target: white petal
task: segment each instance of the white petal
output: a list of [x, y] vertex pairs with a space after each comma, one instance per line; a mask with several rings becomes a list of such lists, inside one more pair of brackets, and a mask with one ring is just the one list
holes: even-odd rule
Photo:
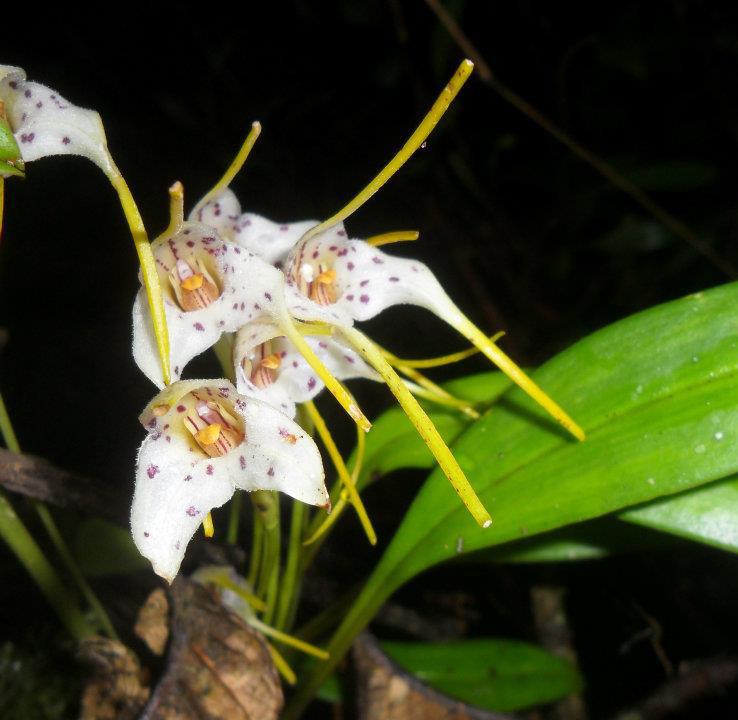
[[208, 458], [197, 452], [182, 433], [174, 432], [170, 434], [154, 431], [144, 441], [139, 451], [136, 474], [136, 484], [131, 514], [131, 525], [134, 541], [141, 553], [152, 562], [154, 571], [169, 582], [176, 576], [188, 543], [209, 511], [224, 504], [233, 495], [235, 483], [229, 472], [222, 468], [224, 458]]
[[[187, 221], [174, 237], [157, 239], [152, 245], [164, 294], [170, 344], [170, 363], [173, 379], [178, 379], [190, 360], [213, 345], [223, 332], [233, 332], [251, 320], [279, 317], [284, 310], [284, 278], [281, 272], [254, 255], [233, 244], [223, 240], [208, 226]], [[168, 275], [180, 257], [202, 257], [222, 291], [219, 297], [205, 308], [186, 312], [179, 307], [172, 291]], [[164, 385], [145, 291], [141, 288], [134, 304], [133, 313], [133, 355], [140, 369], [160, 388]]]
[[[236, 487], [246, 490], [262, 489], [279, 490], [309, 504], [326, 505], [328, 500], [320, 454], [313, 440], [294, 422], [265, 403], [239, 396], [228, 380], [184, 380], [170, 385], [152, 400], [139, 418], [150, 434], [139, 451], [131, 519], [134, 541], [143, 555], [152, 561], [155, 572], [170, 581], [177, 573], [187, 544], [207, 513], [227, 501]], [[245, 435], [243, 442], [225, 455], [211, 458], [200, 452], [183, 423], [188, 411], [185, 396], [196, 391], [207, 395], [242, 418]]]
[[107, 146], [103, 125], [97, 112], [77, 107], [50, 88], [38, 83], [26, 81], [22, 69], [0, 65], [0, 100], [4, 101], [7, 116], [23, 158], [26, 163], [46, 156], [69, 154], [87, 157], [109, 175], [113, 172], [113, 164]]
[[[272, 324], [256, 322], [247, 324], [236, 335], [233, 355], [239, 393], [265, 401], [291, 417], [295, 416], [295, 404], [305, 402], [314, 398], [323, 390], [324, 384], [290, 341], [283, 336], [279, 328]], [[331, 374], [339, 380], [362, 378], [381, 381], [381, 377], [354, 351], [329, 336], [306, 337], [307, 342]], [[244, 374], [243, 363], [244, 358], [251, 360], [257, 347], [268, 341], [272, 341], [269, 354], [276, 354], [280, 359], [280, 367], [273, 372], [274, 382], [263, 387], [258, 387]]]
[[190, 221], [197, 222], [214, 228], [223, 239], [233, 240], [235, 232], [235, 227], [241, 215], [241, 206], [236, 196], [228, 187], [206, 203], [198, 203], [188, 217]]
[[288, 223], [277, 223], [257, 214], [249, 213], [243, 213], [235, 224], [233, 238], [238, 244], [256, 254], [269, 263], [277, 265], [283, 263], [289, 252], [308, 230], [318, 224], [318, 221], [311, 220]]

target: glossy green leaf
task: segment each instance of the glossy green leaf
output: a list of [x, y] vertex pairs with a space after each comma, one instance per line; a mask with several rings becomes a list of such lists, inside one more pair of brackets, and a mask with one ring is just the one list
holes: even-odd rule
[[420, 680], [441, 692], [469, 704], [493, 711], [509, 711], [522, 709], [549, 702], [579, 691], [583, 683], [580, 675], [572, 664], [528, 643], [504, 639], [480, 639], [448, 643], [382, 642], [382, 649], [397, 663]]
[[616, 555], [673, 547], [679, 541], [661, 532], [651, 531], [636, 527], [611, 517], [607, 517], [563, 528], [529, 538], [461, 555], [459, 561], [474, 563], [484, 562], [499, 563], [544, 563], [595, 560]]
[[331, 657], [300, 689], [289, 713], [295, 713], [350, 646], [352, 639], [396, 588], [425, 569], [455, 556], [460, 543], [464, 552], [495, 546], [616, 511], [731, 476], [738, 471], [738, 317], [734, 311], [738, 300], [738, 285], [731, 284], [650, 309], [589, 336], [544, 365], [533, 376], [588, 432], [588, 441], [579, 444], [567, 437], [517, 388], [505, 394], [489, 413], [468, 428], [453, 445], [456, 457], [495, 520], [487, 530], [477, 528], [438, 469], [433, 472], [421, 490], [372, 576], [328, 647]]
[[733, 552], [738, 552], [738, 478], [732, 478], [684, 493], [676, 497], [661, 500], [621, 513], [619, 517], [626, 521], [672, 534]]

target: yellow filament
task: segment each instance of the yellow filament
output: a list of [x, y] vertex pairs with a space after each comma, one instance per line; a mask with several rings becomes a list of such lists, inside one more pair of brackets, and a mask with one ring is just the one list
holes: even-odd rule
[[491, 517], [467, 479], [463, 471], [431, 421], [379, 350], [363, 333], [352, 327], [344, 327], [340, 330], [350, 342], [381, 375], [421, 437], [429, 448], [465, 506], [480, 526], [484, 528], [489, 527], [492, 523]]
[[256, 120], [252, 125], [251, 129], [247, 136], [238, 153], [221, 178], [213, 187], [198, 203], [193, 212], [195, 212], [220, 193], [223, 189], [227, 188], [242, 168], [261, 132], [261, 124]]
[[206, 538], [212, 538], [215, 532], [212, 518], [211, 513], [207, 513], [202, 523], [203, 527], [203, 531]]
[[400, 150], [367, 186], [346, 205], [334, 215], [311, 229], [303, 236], [304, 240], [311, 238], [325, 230], [345, 220], [375, 194], [407, 161], [429, 136], [460, 90], [472, 72], [474, 65], [470, 60], [466, 59], [460, 65], [427, 114]]
[[265, 635], [285, 645], [287, 645], [319, 659], [325, 660], [330, 657], [329, 653], [305, 641], [275, 629], [256, 618], [248, 618], [247, 623]]
[[161, 237], [168, 238], [174, 236], [182, 227], [184, 220], [184, 189], [181, 182], [177, 180], [168, 190], [170, 202], [169, 208], [170, 212], [169, 224], [162, 234], [157, 237]]
[[262, 600], [252, 593], [246, 590], [224, 573], [222, 573], [212, 578], [209, 582], [212, 582], [219, 586], [230, 590], [236, 594], [255, 610], [262, 612], [266, 610], [267, 606]]
[[339, 478], [348, 494], [348, 498], [354, 508], [371, 545], [376, 545], [377, 537], [362, 501], [356, 489], [355, 484], [336, 445], [324, 420], [312, 401], [307, 401], [304, 406], [333, 463]]
[[306, 322], [298, 320], [294, 322], [297, 329], [303, 336], [319, 335], [324, 336], [333, 334], [333, 327], [327, 324], [319, 322]]
[[[325, 517], [323, 521], [318, 527], [313, 534], [303, 541], [303, 545], [310, 545], [327, 533], [331, 526], [338, 520], [347, 504], [348, 496], [347, 490], [343, 489], [339, 499], [335, 504], [331, 513]], [[366, 435], [357, 425], [357, 441], [356, 460], [352, 469], [351, 474], [354, 485], [357, 485], [363, 464], [365, 455], [366, 441]]]
[[170, 345], [163, 299], [155, 262], [144, 224], [134, 199], [122, 175], [111, 159], [108, 178], [118, 195], [120, 203], [131, 232], [141, 268], [149, 306], [156, 342], [161, 364], [164, 383], [168, 385], [171, 381], [170, 368]]
[[[434, 358], [424, 359], [406, 359], [398, 357], [386, 350], [382, 349], [383, 354], [388, 361], [394, 366], [399, 367], [425, 369], [443, 366], [458, 362], [473, 356], [482, 351], [477, 347], [473, 347], [469, 349]], [[494, 343], [505, 335], [505, 331], [501, 331], [490, 337], [490, 342]]]
[[331, 513], [325, 517], [323, 521], [318, 527], [315, 532], [303, 541], [304, 546], [311, 545], [327, 533], [330, 528], [336, 523], [348, 503], [348, 494], [346, 490], [343, 490], [338, 501], [334, 506]]
[[341, 384], [327, 369], [306, 341], [288, 314], [284, 312], [281, 321], [281, 328], [285, 335], [294, 345], [314, 371], [324, 383], [326, 387], [355, 422], [366, 432], [371, 428], [371, 424], [347, 390]]
[[522, 369], [464, 316], [459, 312], [451, 324], [484, 354], [504, 373], [525, 392], [540, 405], [559, 423], [576, 438], [582, 442], [585, 438], [585, 433], [581, 428], [564, 410], [524, 373]]
[[271, 643], [267, 643], [267, 647], [275, 666], [286, 682], [290, 685], [295, 685], [297, 681], [297, 676], [280, 653], [275, 649]]
[[405, 382], [409, 389], [417, 396], [424, 397], [435, 402], [453, 407], [461, 411], [474, 420], [479, 419], [480, 415], [476, 410], [471, 403], [460, 398], [455, 397], [425, 376], [413, 369], [401, 365], [395, 367], [398, 371], [414, 382]]
[[416, 241], [420, 235], [419, 231], [394, 231], [372, 236], [366, 239], [365, 242], [370, 245], [376, 247], [399, 242]]
[[221, 432], [221, 425], [218, 423], [213, 423], [195, 433], [195, 439], [200, 443], [207, 445], [213, 445], [218, 439]]

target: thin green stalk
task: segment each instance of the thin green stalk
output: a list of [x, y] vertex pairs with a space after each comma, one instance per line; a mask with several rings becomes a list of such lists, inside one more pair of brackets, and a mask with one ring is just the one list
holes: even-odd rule
[[[34, 501], [33, 505], [55, 548], [95, 614], [101, 627], [109, 637], [117, 639], [117, 634], [104, 608], [79, 569], [52, 516], [45, 504], [39, 501]], [[1, 528], [0, 532], [18, 556], [17, 543], [24, 543], [24, 533], [32, 542], [51, 572], [56, 576], [55, 580], [48, 579], [53, 584], [62, 583], [13, 510], [7, 499], [3, 498], [4, 509], [13, 515], [22, 528], [11, 528], [15, 521], [9, 520], [8, 531], [15, 536], [15, 544], [10, 541]], [[0, 429], [8, 449], [15, 453], [21, 454], [21, 449], [1, 393], [0, 396]], [[72, 596], [63, 588], [62, 596], [65, 604], [70, 602], [76, 607], [68, 608], [64, 613], [79, 614], [83, 619], [83, 623], [89, 627], [89, 623]], [[39, 578], [26, 566], [40, 587]], [[34, 552], [32, 550], [27, 559], [33, 559]], [[22, 562], [27, 563], [18, 555]]]
[[253, 525], [253, 529], [250, 562], [248, 580], [250, 587], [255, 588], [259, 576], [263, 550], [264, 532], [264, 524], [261, 514], [254, 508], [252, 519]]
[[290, 531], [286, 564], [281, 583], [274, 625], [276, 629], [283, 630], [288, 627], [290, 616], [298, 595], [299, 583], [298, 573], [304, 522], [306, 514], [306, 506], [298, 501], [292, 501]]
[[242, 494], [240, 491], [236, 491], [231, 501], [230, 510], [229, 521], [226, 540], [228, 544], [233, 545], [237, 543], [240, 518], [242, 506]]
[[259, 490], [252, 493], [252, 499], [255, 509], [262, 517], [264, 528], [264, 534], [261, 565], [256, 586], [257, 595], [266, 601], [267, 607], [264, 617], [264, 621], [269, 623], [274, 612], [279, 579], [280, 557], [280, 532], [279, 497], [276, 492]]

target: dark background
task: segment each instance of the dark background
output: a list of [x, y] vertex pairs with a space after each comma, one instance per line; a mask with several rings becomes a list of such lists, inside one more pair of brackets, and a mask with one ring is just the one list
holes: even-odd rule
[[[284, 221], [328, 216], [356, 193], [402, 144], [463, 57], [423, 1], [344, 2], [283, 2], [275, 12], [231, 13], [216, 4], [193, 11], [111, 13], [105, 21], [66, 10], [34, 21], [12, 10], [4, 17], [0, 61], [25, 67], [29, 78], [50, 85], [78, 105], [96, 108], [103, 117], [112, 153], [130, 184], [152, 236], [166, 225], [168, 185], [183, 181], [189, 208], [224, 171], [254, 118], [262, 122], [263, 134], [234, 187], [244, 208]], [[521, 364], [537, 365], [580, 337], [629, 313], [730, 279], [720, 270], [473, 76], [424, 149], [347, 224], [356, 237], [395, 229], [418, 228], [422, 241], [390, 251], [419, 257], [430, 264], [459, 305], [485, 330], [507, 329], [505, 346]], [[738, 144], [738, 10], [733, 3], [679, 1], [654, 3], [625, 1], [590, 4], [455, 2], [448, 4], [499, 78], [689, 225], [722, 259], [738, 266], [736, 195]], [[83, 159], [65, 157], [31, 164], [25, 182], [7, 182], [4, 235], [0, 249], [0, 322], [10, 337], [1, 357], [2, 389], [23, 448], [115, 487], [124, 506], [131, 496], [134, 451], [144, 435], [135, 418], [154, 391], [130, 357], [130, 307], [138, 285], [135, 254], [114, 194], [97, 168]], [[701, 548], [562, 572], [590, 633], [604, 617], [626, 634], [640, 622], [629, 602], [665, 601], [675, 658], [735, 650], [737, 638], [721, 624], [734, 597], [735, 581], [706, 590], [699, 573], [736, 575], [733, 559]], [[372, 335], [400, 354], [419, 356], [461, 349], [463, 342], [430, 315], [399, 309], [368, 325]], [[593, 659], [592, 695], [603, 708], [618, 707], [657, 683], [660, 669], [618, 656], [616, 672], [596, 669], [603, 656], [595, 646], [584, 651]], [[12, 619], [34, 598], [40, 613], [49, 612], [9, 556], [1, 557], [6, 580], [0, 599]], [[372, 413], [390, 403], [381, 393], [358, 395]], [[678, 606], [684, 597], [703, 624], [698, 633]], [[214, 361], [202, 358], [188, 374], [219, 374]], [[596, 587], [598, 575], [624, 578], [608, 592]], [[486, 369], [482, 360], [473, 360], [445, 375]], [[670, 605], [663, 598], [684, 581], [689, 585]], [[385, 512], [381, 494], [369, 497], [377, 514]]]

